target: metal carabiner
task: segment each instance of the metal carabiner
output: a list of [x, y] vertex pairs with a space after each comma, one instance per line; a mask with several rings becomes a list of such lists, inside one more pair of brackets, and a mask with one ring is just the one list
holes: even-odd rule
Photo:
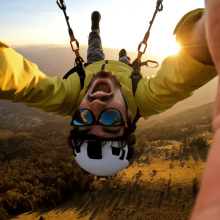
[[[141, 63], [140, 66], [144, 66], [144, 65], [150, 68], [155, 68], [159, 66], [158, 62], [152, 60], [148, 60], [146, 61]], [[156, 64], [154, 66], [150, 66], [149, 64], [153, 64], [151, 65]]]
[[163, 6], [162, 1], [164, 0], [158, 0], [157, 3], [157, 11], [159, 11], [159, 12], [163, 10]]
[[[66, 6], [64, 0], [58, 0], [56, 2], [60, 9], [64, 11], [66, 10]], [[60, 1], [60, 3], [58, 2]]]

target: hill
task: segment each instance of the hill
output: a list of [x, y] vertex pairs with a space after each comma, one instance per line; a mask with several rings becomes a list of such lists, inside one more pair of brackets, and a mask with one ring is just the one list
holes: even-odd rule
[[[28, 111], [21, 104], [16, 108], [11, 108], [9, 101], [5, 107], [0, 108], [0, 161], [2, 169], [0, 171], [0, 218], [4, 219], [7, 212], [11, 215], [11, 219], [39, 219], [41, 215], [47, 219], [126, 219], [187, 219], [194, 204], [209, 148], [212, 140], [211, 126], [213, 103], [208, 104], [181, 112], [170, 117], [155, 116], [146, 121], [140, 121], [136, 132], [137, 138], [137, 144], [135, 148], [135, 156], [130, 162], [130, 166], [122, 172], [109, 178], [109, 180], [96, 179], [93, 175], [85, 174], [77, 165], [67, 144], [67, 136], [70, 129], [69, 118], [42, 113], [32, 108]], [[36, 212], [26, 212], [31, 210]]]
[[186, 110], [164, 118], [159, 115], [153, 117], [146, 121], [142, 119], [138, 122], [137, 130], [136, 133], [140, 138], [144, 135], [147, 140], [152, 141], [160, 139], [161, 140], [168, 140], [173, 139], [178, 140], [182, 140], [186, 138], [191, 138], [197, 135], [206, 131], [212, 132], [210, 131], [212, 130], [211, 125], [214, 103], [209, 103], [204, 105]]

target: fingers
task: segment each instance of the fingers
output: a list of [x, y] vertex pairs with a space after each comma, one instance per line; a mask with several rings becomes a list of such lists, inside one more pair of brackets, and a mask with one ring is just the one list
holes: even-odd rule
[[218, 0], [206, 0], [206, 7], [205, 11], [206, 23], [206, 34], [207, 40], [212, 57], [217, 68], [220, 75], [220, 51], [219, 53], [220, 47], [220, 39], [219, 41], [220, 33], [220, 1]]
[[202, 180], [200, 188], [200, 191], [195, 205], [190, 220], [205, 220], [209, 219], [214, 220], [219, 220], [220, 212], [220, 161], [219, 157], [220, 153], [220, 128], [215, 134], [213, 139], [213, 143], [210, 150]]
[[[209, 49], [216, 67], [218, 71], [219, 76], [220, 74], [220, 24], [220, 1], [218, 0], [206, 0], [205, 18], [206, 32], [206, 37], [209, 47]], [[218, 85], [218, 90], [216, 99], [214, 112], [213, 119], [213, 132], [217, 131], [220, 127], [220, 82]]]
[[[204, 220], [209, 219], [216, 220], [220, 218], [220, 82], [218, 87], [213, 118], [213, 130], [214, 134], [213, 141], [208, 157], [201, 184], [200, 191], [195, 204], [191, 218], [191, 220]], [[219, 74], [220, 74], [220, 11], [220, 0], [206, 0], [206, 8], [205, 12], [206, 24], [206, 37], [209, 47], [210, 52]]]
[[[205, 19], [206, 17], [206, 35], [209, 48], [211, 54], [216, 67], [219, 75], [220, 75], [220, 24], [220, 1], [214, 0], [206, 0]], [[220, 130], [220, 81], [218, 85], [217, 97], [216, 97], [214, 113], [213, 118], [213, 130], [214, 134], [219, 128]]]
[[[217, 80], [219, 80], [217, 94], [215, 102], [215, 106], [214, 110], [213, 119], [212, 127], [214, 135], [220, 128], [220, 79]], [[219, 145], [220, 147], [220, 142]], [[219, 52], [220, 54], [220, 51]], [[220, 71], [219, 72], [220, 74]]]

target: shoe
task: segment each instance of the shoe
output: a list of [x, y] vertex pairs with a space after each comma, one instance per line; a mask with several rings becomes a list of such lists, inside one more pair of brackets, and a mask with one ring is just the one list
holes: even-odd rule
[[121, 49], [119, 53], [119, 58], [124, 57], [122, 56], [127, 56], [127, 53], [125, 49]]
[[97, 29], [98, 31], [99, 34], [100, 32], [99, 23], [101, 19], [101, 15], [98, 11], [94, 11], [91, 16], [92, 24], [91, 29]]

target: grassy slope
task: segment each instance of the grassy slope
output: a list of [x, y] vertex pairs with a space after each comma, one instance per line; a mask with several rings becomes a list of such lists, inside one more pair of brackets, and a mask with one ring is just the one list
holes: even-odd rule
[[[38, 212], [32, 213], [26, 213], [10, 219], [39, 219], [42, 214], [47, 220], [58, 219], [109, 219], [121, 219], [148, 220], [152, 219], [181, 220], [188, 219], [196, 197], [199, 188], [199, 184], [205, 164], [205, 160], [208, 152], [209, 146], [201, 149], [193, 148], [186, 152], [181, 141], [173, 140], [161, 141], [160, 140], [149, 142], [145, 141], [142, 147], [136, 146], [140, 152], [135, 156], [135, 160], [127, 169], [115, 176], [113, 176], [108, 180], [97, 180], [96, 185], [96, 191], [83, 195], [74, 195], [71, 201], [61, 204], [56, 208], [51, 210], [47, 209], [42, 209]], [[205, 124], [210, 126], [213, 104], [211, 103], [206, 105], [177, 114], [172, 117], [163, 119], [155, 118], [147, 124], [140, 121], [140, 126], [137, 132], [138, 138], [138, 142], [149, 129], [157, 129], [163, 125], [163, 129], [169, 129], [176, 126], [182, 129], [191, 122], [196, 126], [196, 135], [201, 134], [207, 138], [210, 146], [212, 139], [212, 133], [197, 128]]]
[[[40, 213], [27, 213], [20, 215], [18, 219], [38, 219], [41, 214], [47, 219], [103, 219], [171, 219], [188, 219], [191, 210], [195, 200], [195, 193], [193, 190], [194, 183], [201, 178], [202, 172], [205, 164], [201, 161], [195, 162], [192, 158], [182, 167], [179, 166], [179, 162], [173, 162], [174, 168], [170, 169], [170, 161], [162, 161], [159, 159], [154, 159], [150, 165], [143, 163], [134, 164], [115, 178], [113, 180], [103, 181], [104, 182], [99, 181], [99, 188], [95, 194], [80, 196], [76, 195], [70, 202], [65, 203], [50, 211], [42, 209]], [[154, 176], [152, 172], [155, 168], [158, 173]], [[141, 175], [137, 174], [141, 171]]]

